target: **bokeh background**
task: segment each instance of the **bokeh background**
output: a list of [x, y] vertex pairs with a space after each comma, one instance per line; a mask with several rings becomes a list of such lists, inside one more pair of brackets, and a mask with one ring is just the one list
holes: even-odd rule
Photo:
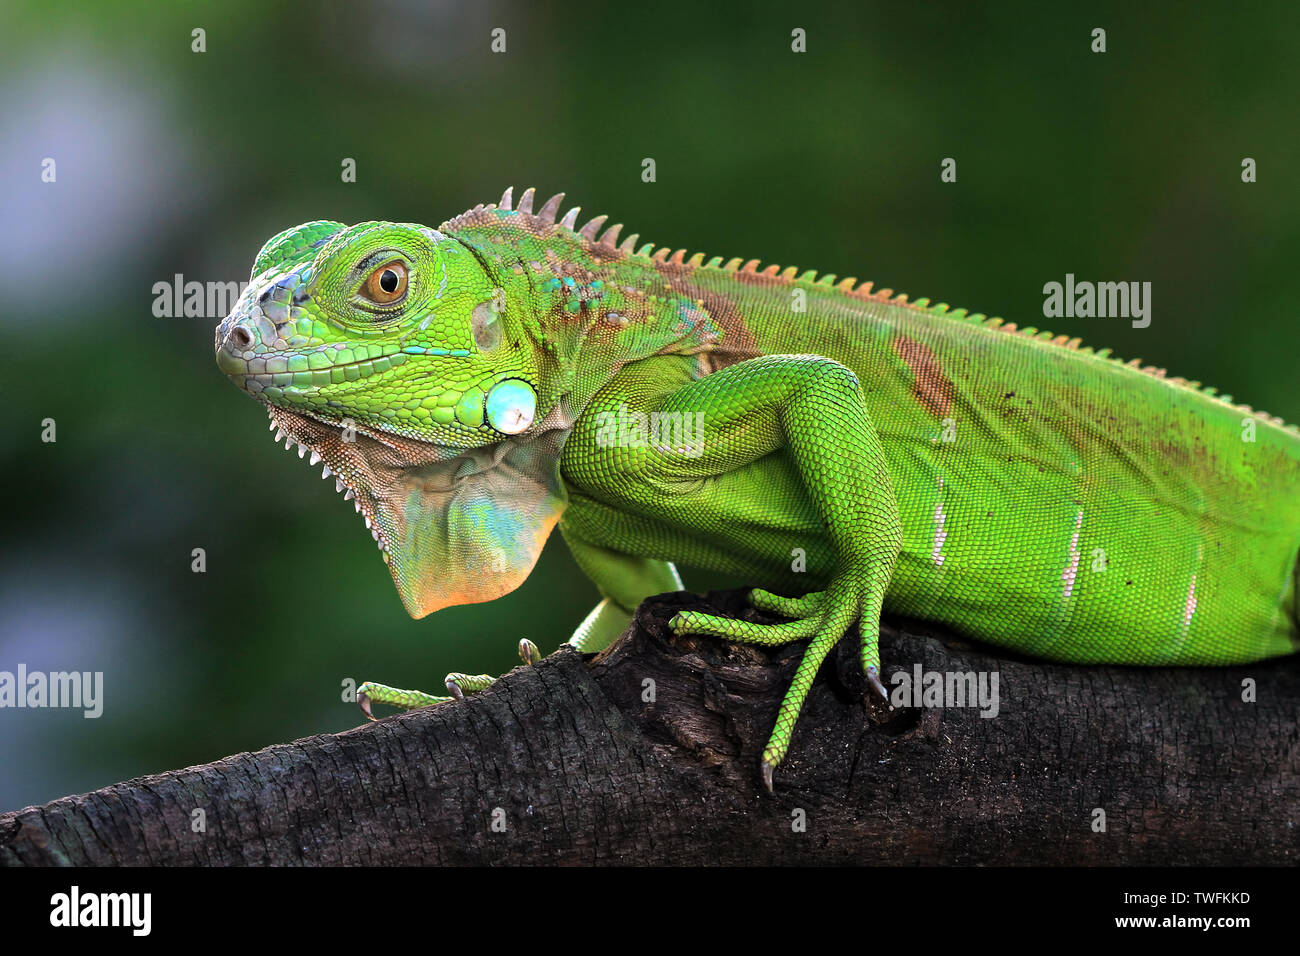
[[[1044, 283], [1065, 277], [1153, 282], [1153, 323], [1140, 331], [1119, 320], [1059, 319], [1053, 329], [1168, 367], [1292, 421], [1300, 420], [1295, 371], [1300, 250], [1299, 7], [1295, 3], [1118, 5], [857, 4], [821, 11], [811, 4], [540, 4], [523, 2], [133, 3], [56, 4], [8, 0], [0, 11], [0, 327], [3, 343], [0, 473], [5, 501], [0, 562], [0, 669], [104, 671], [104, 716], [90, 721], [74, 711], [0, 710], [0, 811], [359, 722], [356, 707], [340, 700], [345, 677], [437, 689], [447, 670], [504, 672], [522, 634], [553, 650], [597, 598], [556, 537], [525, 586], [492, 604], [446, 610], [417, 623], [406, 617], [368, 533], [327, 481], [269, 441], [264, 411], [225, 382], [212, 361], [214, 317], [154, 318], [152, 286], [178, 273], [197, 281], [243, 280], [264, 239], [310, 218], [439, 222], [514, 185], [558, 192], [659, 244], [834, 272], [1040, 326]], [[941, 158], [957, 159], [958, 182], [940, 183]], [[1092, 28], [1107, 29], [1107, 53], [1090, 52]], [[1258, 183], [1241, 182], [1242, 158], [1258, 161]], [[57, 182], [41, 183], [42, 158], [57, 160]], [[807, 53], [791, 52], [793, 28], [807, 30]], [[191, 572], [193, 548], [207, 549], [207, 572]], [[357, 160], [357, 182], [340, 181], [343, 158]], [[45, 418], [57, 421], [57, 443], [39, 440]], [[506, 53], [490, 52], [495, 27], [506, 29]], [[206, 30], [206, 53], [191, 52], [193, 28]], [[643, 158], [656, 160], [657, 182], [641, 181]]]

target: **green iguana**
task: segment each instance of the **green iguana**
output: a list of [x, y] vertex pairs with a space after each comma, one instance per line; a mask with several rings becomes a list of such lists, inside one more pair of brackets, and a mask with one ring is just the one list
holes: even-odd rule
[[[1123, 362], [1069, 339], [836, 278], [642, 246], [599, 216], [578, 228], [576, 207], [557, 221], [562, 193], [534, 212], [532, 188], [514, 205], [510, 189], [496, 205], [479, 205], [435, 229], [415, 224], [311, 222], [274, 236], [257, 255], [247, 293], [215, 333], [219, 368], [269, 410], [274, 436], [320, 463], [364, 517], [411, 616], [507, 594], [525, 580], [555, 525], [603, 597], [570, 642], [590, 652], [619, 636], [643, 598], [682, 587], [673, 562], [730, 573], [758, 585], [749, 602], [789, 621], [767, 625], [691, 612], [676, 615], [672, 630], [761, 645], [809, 642], [761, 759], [768, 788], [816, 672], [832, 646], [853, 626], [868, 680], [881, 692], [878, 632], [881, 609], [941, 623], [961, 634], [1057, 662], [1224, 666], [1293, 652], [1300, 640], [1296, 594], [1300, 532], [1300, 431], [1159, 369]], [[412, 708], [451, 699], [365, 683], [358, 698]], [[489, 676], [449, 675], [453, 696], [489, 684]]]

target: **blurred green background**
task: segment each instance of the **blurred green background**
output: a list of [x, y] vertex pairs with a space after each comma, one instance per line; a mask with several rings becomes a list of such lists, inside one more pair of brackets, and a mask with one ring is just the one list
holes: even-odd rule
[[[446, 610], [417, 623], [407, 618], [368, 534], [328, 481], [268, 441], [265, 412], [226, 382], [212, 361], [217, 318], [154, 318], [152, 285], [180, 273], [192, 281], [244, 280], [264, 239], [310, 218], [439, 222], [512, 186], [558, 192], [659, 244], [834, 272], [1041, 326], [1044, 282], [1078, 278], [1153, 282], [1153, 323], [1140, 331], [1119, 320], [1061, 319], [1048, 326], [1203, 381], [1291, 421], [1300, 420], [1294, 373], [1299, 202], [1297, 4], [1097, 5], [1071, 11], [1034, 4], [865, 4], [821, 12], [810, 4], [542, 5], [522, 2], [225, 3], [7, 3], [0, 15], [0, 313], [5, 359], [0, 437], [6, 510], [0, 576], [0, 669], [104, 670], [104, 717], [88, 721], [75, 711], [0, 710], [0, 810], [360, 722], [356, 707], [340, 700], [345, 677], [437, 689], [447, 670], [500, 672], [513, 666], [516, 637], [529, 636], [550, 652], [597, 598], [556, 537], [525, 587], [492, 604]], [[1241, 183], [1242, 157], [1258, 161], [1258, 183]], [[957, 159], [958, 182], [940, 183], [942, 158]], [[1107, 53], [1090, 53], [1092, 28], [1107, 29]], [[39, 181], [43, 157], [57, 160], [57, 182]], [[807, 30], [807, 53], [790, 52], [793, 28]], [[207, 573], [190, 571], [194, 547], [207, 549]], [[642, 158], [656, 159], [657, 183], [641, 182]], [[506, 29], [506, 53], [489, 51], [494, 27]], [[343, 158], [357, 160], [357, 182], [340, 181]], [[57, 443], [39, 440], [44, 418], [57, 421]], [[206, 53], [191, 52], [193, 28], [206, 30]]]

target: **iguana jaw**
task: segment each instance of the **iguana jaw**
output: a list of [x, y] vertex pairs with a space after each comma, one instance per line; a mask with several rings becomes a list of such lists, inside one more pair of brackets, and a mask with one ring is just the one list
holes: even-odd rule
[[443, 607], [491, 600], [513, 590], [526, 578], [567, 502], [558, 472], [559, 454], [572, 422], [563, 401], [533, 431], [480, 448], [450, 448], [356, 425], [350, 428], [269, 404], [270, 426], [277, 440], [323, 467], [323, 477], [336, 477], [336, 487], [355, 503], [382, 554], [408, 613], [418, 618]]
[[[370, 487], [366, 470], [354, 455], [349, 455], [343, 427], [264, 402], [267, 408], [274, 440], [283, 441], [286, 451], [296, 447], [300, 460], [310, 454], [310, 464], [322, 464], [322, 479], [335, 478], [336, 490], [344, 495], [345, 500], [352, 500], [356, 511], [362, 516], [386, 563], [390, 560], [391, 533], [383, 527], [377, 508], [378, 493]], [[357, 440], [380, 442], [388, 448], [390, 436], [361, 427], [352, 428]], [[439, 446], [407, 439], [400, 440], [417, 452], [409, 463], [413, 464], [426, 456], [418, 454], [419, 446], [425, 446], [435, 454]], [[394, 447], [393, 451], [400, 455], [401, 451]]]

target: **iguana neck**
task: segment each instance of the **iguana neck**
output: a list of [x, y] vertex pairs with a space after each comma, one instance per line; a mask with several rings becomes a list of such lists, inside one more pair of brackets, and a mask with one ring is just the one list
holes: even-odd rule
[[508, 325], [528, 339], [534, 351], [539, 374], [539, 407], [548, 409], [563, 401], [574, 418], [580, 415], [594, 394], [627, 364], [656, 355], [698, 355], [702, 364], [730, 338], [702, 298], [674, 288], [653, 262], [638, 262], [612, 250], [607, 256], [575, 236], [552, 228], [547, 235], [531, 231], [531, 219], [511, 221], [509, 211], [483, 210], [475, 223], [445, 223], [441, 230], [470, 249], [504, 294], [506, 314], [516, 320]]

